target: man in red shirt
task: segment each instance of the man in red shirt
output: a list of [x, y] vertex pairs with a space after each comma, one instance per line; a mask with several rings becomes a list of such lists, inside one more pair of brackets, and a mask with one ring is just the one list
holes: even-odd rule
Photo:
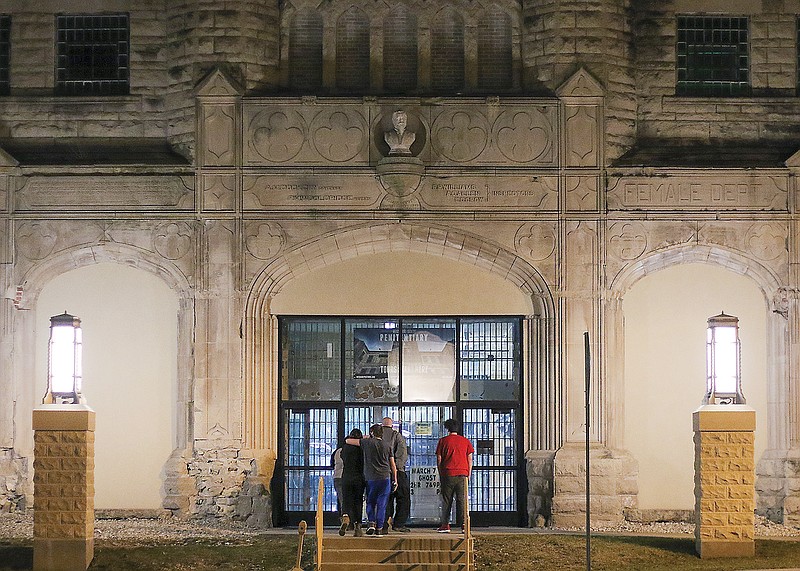
[[450, 533], [450, 514], [454, 496], [456, 501], [456, 524], [463, 532], [465, 508], [465, 492], [468, 479], [471, 473], [474, 448], [468, 439], [458, 434], [458, 423], [451, 418], [442, 423], [449, 434], [438, 441], [436, 452], [437, 463], [440, 479], [440, 490], [442, 498], [442, 509], [440, 522], [439, 533]]

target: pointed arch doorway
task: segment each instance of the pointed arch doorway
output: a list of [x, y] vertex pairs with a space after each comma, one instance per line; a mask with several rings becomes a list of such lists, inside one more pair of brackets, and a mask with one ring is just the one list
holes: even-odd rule
[[309, 273], [286, 284], [270, 303], [271, 312], [278, 317], [278, 458], [273, 485], [276, 524], [290, 524], [309, 517], [316, 504], [316, 482], [320, 476], [326, 479], [325, 514], [333, 523], [336, 507], [329, 456], [353, 426], [366, 432], [370, 424], [390, 415], [407, 438], [411, 449], [408, 468], [412, 490], [411, 524], [429, 525], [438, 522], [438, 478], [436, 472], [435, 449], [445, 418], [457, 418], [475, 447], [475, 470], [471, 485], [471, 510], [477, 524], [490, 525], [521, 525], [525, 512], [522, 316], [530, 314], [530, 299], [512, 284], [486, 271], [437, 256], [408, 252], [389, 252], [358, 257]]

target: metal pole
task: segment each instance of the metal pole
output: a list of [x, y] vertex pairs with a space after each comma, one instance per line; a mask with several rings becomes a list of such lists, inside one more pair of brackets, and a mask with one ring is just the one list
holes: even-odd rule
[[591, 571], [591, 559], [590, 496], [590, 398], [591, 358], [589, 336], [588, 330], [584, 335], [585, 375], [585, 418], [586, 474], [586, 567], [587, 571]]

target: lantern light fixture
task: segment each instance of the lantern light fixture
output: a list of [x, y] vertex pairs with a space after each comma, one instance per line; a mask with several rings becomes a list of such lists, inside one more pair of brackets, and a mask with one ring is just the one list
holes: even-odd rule
[[707, 384], [707, 389], [703, 404], [746, 404], [745, 398], [742, 392], [741, 381], [741, 345], [739, 337], [739, 321], [737, 317], [723, 313], [708, 318], [706, 354]]
[[48, 354], [48, 379], [47, 392], [43, 400], [43, 404], [82, 404], [82, 342], [81, 321], [78, 317], [65, 313], [50, 318], [50, 332]]

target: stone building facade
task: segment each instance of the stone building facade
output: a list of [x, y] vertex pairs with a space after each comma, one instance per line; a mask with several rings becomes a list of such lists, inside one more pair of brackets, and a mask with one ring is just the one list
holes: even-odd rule
[[[559, 525], [583, 524], [583, 331], [591, 333], [597, 391], [591, 399], [594, 518], [617, 523], [638, 507], [638, 462], [625, 445], [625, 295], [642, 277], [677, 264], [702, 262], [750, 277], [767, 300], [767, 447], [758, 464], [758, 511], [786, 523], [800, 523], [800, 383], [797, 196], [798, 142], [798, 2], [580, 0], [351, 2], [243, 0], [223, 7], [209, 0], [40, 2], [6, 6], [8, 86], [0, 101], [0, 289], [3, 293], [0, 332], [0, 510], [31, 506], [32, 439], [27, 433], [35, 364], [31, 346], [37, 297], [50, 280], [73, 269], [108, 261], [157, 275], [179, 298], [173, 455], [164, 459], [163, 508], [181, 515], [236, 517], [262, 526], [272, 523], [274, 466], [280, 466], [279, 317], [285, 313], [341, 315], [339, 307], [318, 308], [317, 300], [288, 304], [280, 296], [314, 271], [386, 253], [414, 253], [502, 281], [517, 298], [491, 313], [522, 316], [521, 470], [525, 522], [540, 516]], [[125, 93], [59, 95], [60, 15], [123, 14], [130, 33]], [[678, 93], [678, 20], [690, 16], [745, 21], [748, 72], [742, 93]], [[403, 111], [413, 142], [393, 147], [396, 111]], [[348, 284], [351, 296], [365, 295], [369, 284]], [[468, 313], [486, 314], [480, 301], [472, 301]], [[381, 306], [359, 311], [383, 316]], [[434, 300], [424, 311], [441, 315]]]

